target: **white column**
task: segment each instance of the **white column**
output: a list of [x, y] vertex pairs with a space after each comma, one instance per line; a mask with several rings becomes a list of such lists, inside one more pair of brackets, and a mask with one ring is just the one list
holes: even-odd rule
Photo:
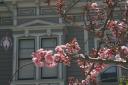
[[13, 12], [12, 10], [13, 14], [13, 25], [16, 26], [17, 24], [17, 11], [16, 4], [14, 4], [13, 7]]
[[[40, 48], [39, 43], [40, 39], [39, 36], [37, 36], [35, 45], [36, 47], [36, 49], [34, 50], [36, 50]], [[36, 80], [39, 80], [40, 76], [40, 71], [39, 67], [36, 67]]]
[[17, 45], [16, 47], [17, 43], [16, 40], [16, 36], [13, 36], [14, 40], [13, 45], [14, 43], [13, 48], [13, 71], [12, 75], [13, 75], [15, 76], [14, 77], [11, 82], [16, 79], [16, 75], [14, 75], [15, 73], [17, 69], [17, 64], [18, 66], [17, 61], [16, 53], [17, 55], [16, 49]]
[[[63, 65], [61, 62], [59, 65], [59, 71], [58, 76], [59, 74], [59, 79], [62, 79], [63, 78], [62, 74], [63, 76], [63, 69], [62, 71]], [[61, 45], [62, 43], [62, 37], [61, 36], [63, 35], [59, 35], [58, 44]]]
[[88, 33], [85, 29], [84, 32], [84, 44], [85, 52], [89, 53], [88, 52], [89, 50], [88, 49]]
[[39, 9], [40, 3], [40, 1], [39, 0], [35, 0], [36, 6], [36, 15], [39, 16], [40, 15], [39, 13], [40, 9], [39, 11], [40, 7]]
[[59, 23], [62, 24], [63, 22], [62, 18], [60, 16], [59, 18]]

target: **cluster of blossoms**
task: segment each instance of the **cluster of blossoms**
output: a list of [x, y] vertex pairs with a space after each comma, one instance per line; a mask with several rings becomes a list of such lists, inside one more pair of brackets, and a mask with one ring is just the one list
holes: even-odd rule
[[32, 57], [34, 57], [32, 59], [35, 64], [36, 65], [40, 67], [45, 67], [43, 66], [49, 67], [53, 67], [57, 65], [57, 63], [63, 63], [67, 65], [71, 64], [70, 63], [70, 54], [73, 53], [79, 52], [80, 48], [75, 38], [74, 40], [73, 38], [72, 42], [68, 43], [64, 45], [57, 46], [55, 49], [55, 53], [53, 54], [54, 53], [50, 50], [48, 50], [40, 49], [35, 52], [32, 53]]
[[120, 46], [114, 49], [112, 48], [104, 48], [106, 47], [99, 49], [98, 53], [96, 49], [94, 49], [90, 52], [90, 56], [94, 58], [103, 59], [107, 59], [108, 60], [109, 59], [119, 61], [126, 61], [123, 59], [127, 58], [128, 54], [128, 47], [126, 46]]
[[107, 2], [108, 7], [112, 7], [115, 3], [114, 1], [116, 0], [105, 0], [106, 4]]
[[[76, 39], [73, 39], [71, 42], [64, 45], [62, 45], [56, 46], [54, 55], [53, 52], [50, 50], [48, 50], [40, 49], [35, 52], [33, 52], [32, 57], [33, 55], [33, 59], [32, 59], [35, 64], [36, 65], [40, 67], [54, 67], [59, 63], [64, 63], [65, 65], [69, 65], [71, 61], [71, 57], [75, 52], [75, 54], [79, 52], [80, 48], [78, 44]], [[99, 73], [108, 65], [106, 65], [102, 63], [95, 63], [95, 64], [91, 62], [85, 60], [83, 56], [85, 55], [82, 54], [81, 53], [77, 59], [77, 62], [80, 68], [84, 73], [87, 76], [85, 80], [79, 81], [77, 79], [73, 80], [75, 79], [69, 79], [69, 85], [75, 85], [73, 84], [81, 85], [85, 85], [89, 83], [90, 81], [94, 82], [98, 73]], [[114, 52], [113, 49], [107, 48], [102, 48], [98, 50], [100, 51], [98, 51], [95, 49], [93, 49], [89, 55], [91, 57], [99, 59], [111, 59], [121, 61], [125, 60], [121, 57], [123, 54], [123, 57], [127, 57], [128, 55], [128, 47], [126, 46], [122, 46], [115, 50]], [[93, 69], [92, 67], [93, 65]]]
[[104, 9], [105, 8], [100, 8], [100, 7], [97, 3], [93, 2], [95, 3], [89, 3], [84, 6], [87, 11], [85, 12], [86, 14], [86, 21], [85, 19], [86, 23], [85, 21], [86, 30], [90, 32], [94, 32], [97, 37], [101, 37], [103, 35], [102, 32], [98, 31], [101, 30], [102, 26], [101, 23], [98, 22], [104, 22], [104, 21], [107, 17], [106, 18], [106, 13]]
[[60, 14], [62, 14], [64, 4], [64, 0], [56, 0], [57, 13]]
[[128, 56], [128, 47], [126, 46], [121, 46], [119, 49], [119, 51], [120, 57], [126, 59]]
[[[96, 80], [96, 77], [104, 68], [107, 67], [107, 65], [103, 64], [104, 63], [96, 64], [94, 65], [93, 69], [89, 72], [89, 74], [87, 75], [85, 80], [80, 81], [80, 80], [76, 79], [74, 77], [71, 77], [69, 78], [69, 85], [88, 85], [89, 84], [89, 82], [97, 83], [95, 81]], [[85, 76], [88, 72], [87, 71], [90, 71], [86, 69], [91, 69], [90, 67], [92, 66], [92, 63], [88, 63], [88, 65], [82, 65], [82, 67], [79, 68], [82, 68], [83, 71], [84, 71], [85, 74]], [[86, 62], [87, 63], [87, 62]], [[83, 67], [84, 66], [84, 67]]]
[[113, 54], [114, 54], [112, 49], [107, 48], [103, 48], [99, 50], [98, 54], [99, 58], [104, 59], [112, 59], [113, 58]]
[[114, 20], [110, 20], [109, 22], [108, 20], [107, 28], [112, 32], [113, 36], [115, 36], [119, 37], [122, 33], [126, 32], [128, 26], [126, 22], [124, 21], [119, 21], [121, 22]]
[[[77, 53], [81, 50], [80, 49], [79, 45], [76, 39], [73, 39], [72, 41], [64, 45], [62, 45], [56, 46], [55, 51], [55, 52], [48, 50], [40, 49], [35, 52], [32, 53], [33, 58], [32, 59], [35, 64], [40, 67], [54, 67], [59, 63], [63, 63], [66, 65], [70, 65], [70, 63], [72, 59], [73, 54], [79, 54]], [[97, 49], [93, 49], [89, 54], [88, 56], [94, 59], [105, 60], [110, 60], [122, 62], [128, 60], [128, 46], [120, 44], [113, 46], [108, 46]], [[89, 61], [85, 60], [86, 59], [85, 57], [81, 57], [81, 55], [80, 55], [75, 59], [77, 59], [77, 63], [82, 71], [83, 71], [87, 79], [80, 81], [78, 79], [74, 78], [73, 77], [69, 78], [69, 85], [86, 85], [91, 81], [95, 81], [97, 74], [101, 72], [107, 65], [102, 62], [97, 63], [93, 62], [93, 63]], [[96, 21], [100, 20], [104, 20], [107, 18], [105, 13], [98, 7], [97, 3], [92, 3], [87, 6], [87, 8], [88, 14], [92, 14], [94, 13], [96, 15], [89, 16], [89, 20], [87, 24], [86, 22], [87, 31], [93, 30], [98, 36], [102, 36], [102, 38], [104, 37], [102, 33], [106, 34], [101, 30], [100, 24]], [[127, 22], [124, 21], [126, 20], [118, 21], [112, 19], [108, 19], [108, 20], [105, 26], [105, 30], [109, 30], [112, 32], [112, 36], [115, 38], [118, 38], [119, 41], [119, 37], [126, 32], [128, 27]], [[57, 5], [57, 10], [58, 14], [62, 14], [64, 5], [64, 0], [57, 0], [56, 7]], [[106, 0], [107, 5], [110, 9], [111, 8], [114, 6], [116, 0]], [[108, 43], [109, 41], [111, 39], [108, 39]], [[91, 27], [88, 27], [89, 26]]]
[[44, 66], [48, 67], [52, 67], [56, 66], [57, 63], [55, 62], [54, 61], [55, 58], [51, 55], [54, 53], [50, 50], [49, 51], [42, 49], [41, 49], [37, 50], [37, 51], [32, 53], [33, 58], [32, 59], [35, 64], [36, 65], [40, 67], [44, 67]]

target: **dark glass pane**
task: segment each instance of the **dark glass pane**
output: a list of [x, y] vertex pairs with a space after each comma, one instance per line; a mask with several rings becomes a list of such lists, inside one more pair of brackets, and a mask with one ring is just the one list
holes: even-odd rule
[[106, 70], [102, 73], [101, 74], [101, 81], [104, 82], [117, 82], [117, 67], [113, 66], [114, 67], [111, 67]]

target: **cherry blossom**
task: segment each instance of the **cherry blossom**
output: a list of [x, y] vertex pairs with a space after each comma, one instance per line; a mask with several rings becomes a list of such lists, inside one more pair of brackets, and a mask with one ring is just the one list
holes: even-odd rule
[[72, 41], [66, 44], [66, 52], [70, 54], [71, 53], [76, 53], [80, 51], [80, 48], [78, 43], [75, 37]]
[[37, 50], [37, 51], [32, 53], [33, 58], [32, 59], [35, 64], [36, 65], [40, 67], [45, 67], [43, 66], [49, 67], [53, 67], [57, 65], [56, 61], [55, 63], [54, 61], [54, 57], [52, 56], [52, 52], [50, 49], [49, 51], [42, 49], [41, 49]]
[[126, 32], [128, 26], [127, 25], [124, 21], [122, 21], [110, 20], [109, 22], [108, 20], [107, 28], [112, 32], [113, 36], [117, 36], [117, 37], [121, 35], [122, 33]]
[[113, 51], [111, 49], [105, 48], [101, 48], [103, 49], [100, 49], [98, 53], [99, 57], [99, 58], [106, 59], [112, 59], [113, 57]]
[[[105, 68], [109, 65], [103, 63], [105, 62], [102, 61], [115, 61], [120, 63], [127, 62], [128, 60], [128, 48], [126, 45], [127, 39], [126, 35], [127, 36], [128, 25], [127, 24], [126, 19], [117, 20], [112, 17], [109, 17], [109, 12], [112, 13], [111, 10], [114, 10], [114, 5], [115, 7], [117, 3], [116, 0], [105, 0], [106, 6], [107, 4], [108, 11], [103, 11], [104, 8], [100, 8], [96, 2], [91, 2], [86, 4], [86, 6], [84, 6], [84, 10], [88, 13], [82, 15], [87, 16], [87, 21], [88, 22], [84, 23], [86, 28], [83, 29], [88, 30], [86, 31], [90, 32], [94, 33], [95, 37], [98, 37], [103, 43], [103, 47], [99, 44], [100, 46], [97, 48], [92, 48], [90, 52], [84, 55], [84, 53], [79, 54], [81, 49], [76, 39], [75, 37], [72, 41], [71, 41], [63, 45], [60, 45], [56, 46], [54, 53], [50, 50], [48, 50], [40, 49], [35, 52], [34, 51], [32, 55], [33, 57], [32, 59], [35, 64], [36, 65], [40, 67], [53, 67], [57, 65], [58, 63], [62, 63], [65, 65], [71, 66], [70, 65], [70, 63], [74, 61], [77, 62], [78, 65], [81, 70], [84, 74], [85, 75], [85, 79], [83, 80], [79, 80], [73, 77], [70, 77], [69, 80], [69, 85], [85, 85], [89, 84], [90, 81], [94, 82], [96, 80], [96, 76]], [[63, 8], [65, 4], [64, 5], [64, 0], [56, 0], [57, 13], [60, 15], [63, 15], [63, 13], [65, 10]], [[71, 17], [70, 19], [69, 17], [67, 14], [64, 18], [66, 17], [72, 21], [71, 19], [74, 19]], [[105, 25], [101, 25], [101, 23], [99, 23], [100, 20], [104, 22]], [[111, 36], [111, 37], [105, 32], [108, 31]], [[99, 61], [99, 62], [92, 61], [94, 60]], [[108, 12], [108, 13], [104, 13], [104, 12]], [[125, 42], [122, 41], [124, 40]]]
[[91, 7], [92, 9], [96, 9], [98, 7], [97, 3], [91, 3]]
[[57, 13], [59, 14], [63, 14], [62, 13], [63, 9], [62, 11], [64, 4], [64, 0], [56, 0]]
[[126, 58], [124, 57], [128, 57], [128, 47], [124, 46], [120, 46], [122, 47], [119, 49], [121, 57]]

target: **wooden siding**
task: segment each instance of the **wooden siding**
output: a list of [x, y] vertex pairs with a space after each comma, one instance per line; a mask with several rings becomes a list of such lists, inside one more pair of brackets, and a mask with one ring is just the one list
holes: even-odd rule
[[[9, 79], [12, 74], [12, 56], [13, 52], [12, 45], [11, 43], [11, 47], [7, 49], [4, 49], [1, 45], [0, 48], [0, 84], [3, 85], [9, 85]], [[11, 30], [4, 30], [0, 29], [0, 42], [4, 41], [3, 40], [3, 37], [7, 36], [11, 38], [12, 41], [12, 37]]]

